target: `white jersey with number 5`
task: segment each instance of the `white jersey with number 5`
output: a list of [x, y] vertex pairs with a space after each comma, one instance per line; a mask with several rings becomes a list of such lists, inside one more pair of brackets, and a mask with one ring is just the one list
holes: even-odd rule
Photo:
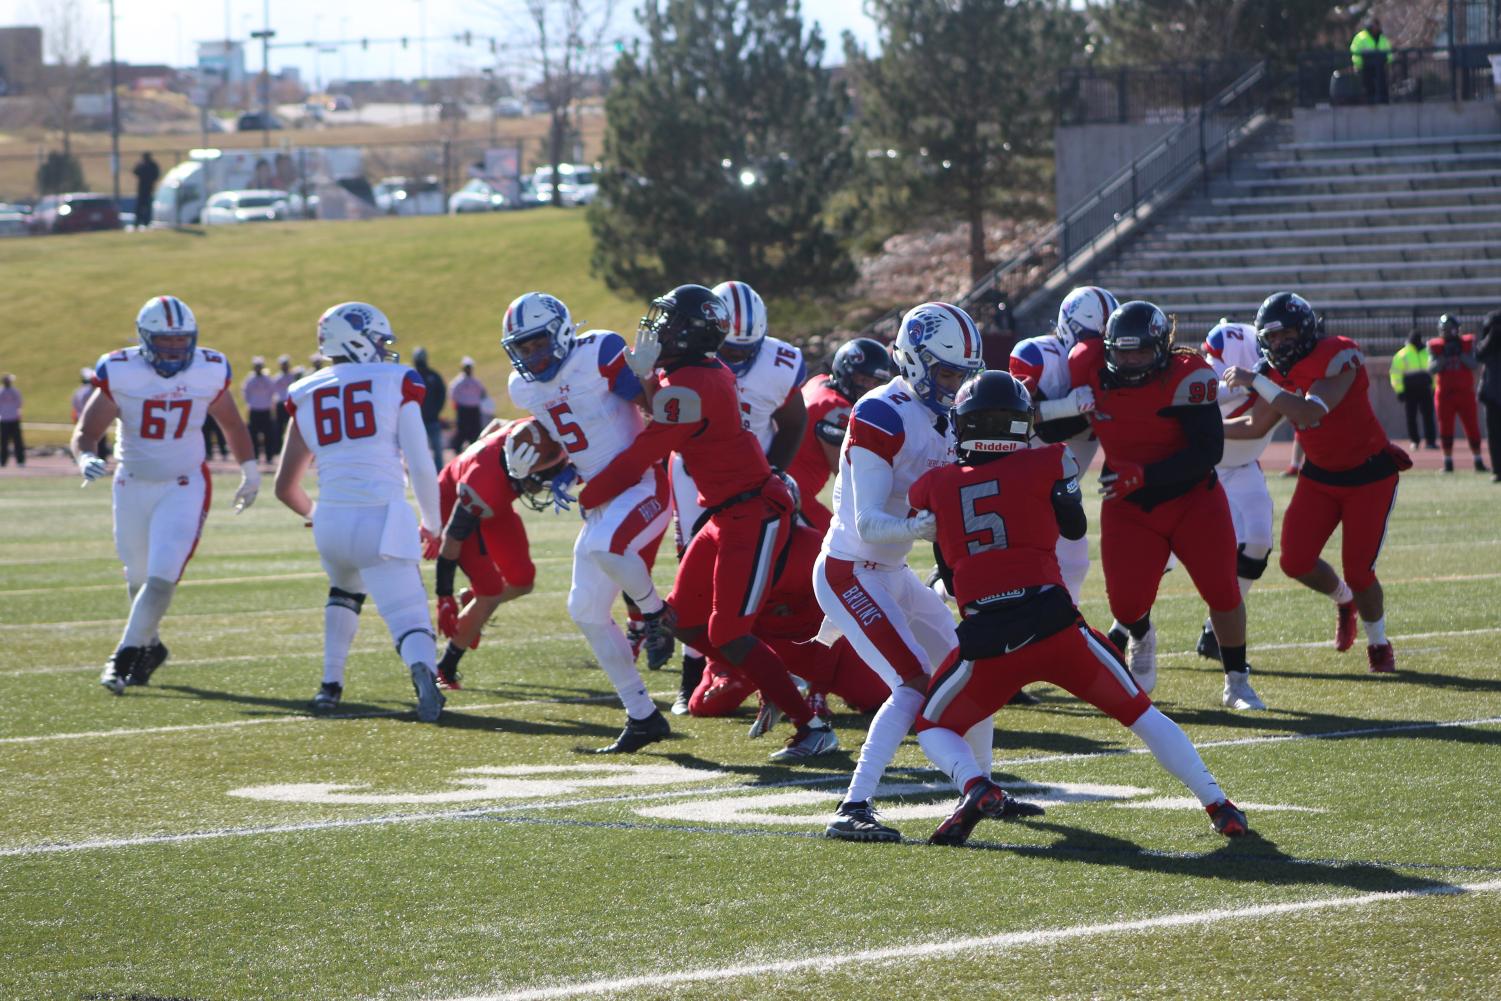
[[232, 373], [224, 355], [207, 348], [196, 348], [192, 362], [180, 372], [168, 377], [160, 376], [142, 356], [138, 345], [101, 356], [96, 366], [93, 384], [116, 404], [119, 412], [119, 467], [122, 472], [139, 479], [164, 481], [199, 473], [206, 458], [201, 430], [210, 405], [229, 385]]
[[569, 459], [585, 481], [601, 471], [640, 434], [645, 420], [633, 401], [643, 392], [639, 381], [625, 362], [626, 342], [617, 332], [595, 331], [579, 339], [555, 376], [547, 382], [525, 380], [518, 372], [511, 375], [507, 386], [513, 404], [533, 414], [545, 431], [565, 448]]
[[398, 439], [398, 418], [401, 406], [410, 403], [420, 407], [426, 386], [414, 370], [390, 362], [336, 363], [295, 382], [288, 389], [287, 407], [316, 462], [320, 504], [353, 505], [382, 505], [405, 500], [406, 479]]
[[[1254, 326], [1238, 323], [1219, 323], [1206, 336], [1202, 352], [1221, 380], [1218, 395], [1218, 401], [1223, 417], [1228, 420], [1249, 413], [1257, 398], [1249, 388], [1231, 388], [1223, 383], [1225, 371], [1233, 366], [1254, 372], [1262, 359]], [[1249, 440], [1226, 440], [1220, 467], [1228, 469], [1247, 465], [1258, 460], [1271, 438], [1272, 430], [1262, 437]]]
[[773, 415], [807, 379], [806, 365], [800, 349], [775, 337], [766, 336], [750, 370], [736, 379], [744, 427], [755, 435], [763, 451], [768, 448], [774, 435]]

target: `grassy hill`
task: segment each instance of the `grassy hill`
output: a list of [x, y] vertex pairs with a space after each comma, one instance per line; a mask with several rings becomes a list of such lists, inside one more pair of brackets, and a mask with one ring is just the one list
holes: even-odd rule
[[0, 241], [0, 272], [13, 317], [0, 334], [0, 370], [14, 372], [25, 395], [27, 421], [66, 421], [79, 370], [105, 351], [135, 342], [135, 311], [152, 294], [175, 293], [198, 314], [202, 343], [228, 354], [239, 382], [254, 355], [289, 354], [302, 365], [316, 346], [315, 322], [324, 309], [345, 299], [367, 300], [388, 313], [406, 358], [417, 345], [427, 345], [434, 368], [450, 377], [464, 354], [477, 359], [477, 372], [502, 403], [509, 366], [499, 345], [501, 315], [511, 298], [536, 287], [563, 297], [575, 317], [589, 326], [620, 330], [630, 337], [645, 304], [615, 295], [588, 272], [591, 237], [581, 210], [540, 210], [479, 216], [381, 219], [363, 222], [275, 224], [182, 231], [123, 232]]

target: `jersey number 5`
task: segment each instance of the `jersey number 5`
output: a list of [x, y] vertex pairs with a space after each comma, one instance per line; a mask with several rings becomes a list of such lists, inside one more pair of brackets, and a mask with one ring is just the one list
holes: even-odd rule
[[330, 445], [344, 439], [356, 439], [370, 437], [376, 434], [375, 413], [371, 399], [372, 383], [367, 380], [342, 386], [342, 409], [339, 404], [340, 386], [327, 386], [314, 391], [312, 398], [316, 439], [319, 445]]
[[1004, 520], [998, 513], [976, 511], [976, 502], [986, 498], [998, 496], [1000, 491], [999, 482], [989, 480], [961, 486], [959, 494], [968, 554], [973, 555], [992, 549], [1003, 549], [1008, 547], [1007, 534]]
[[575, 453], [588, 448], [587, 438], [583, 430], [577, 423], [568, 419], [572, 416], [570, 406], [564, 402], [548, 408], [548, 412], [558, 432], [560, 441], [569, 453]]
[[184, 435], [192, 405], [192, 400], [171, 400], [149, 399], [144, 401], [140, 433], [142, 438], [155, 440], [167, 438], [167, 415], [174, 412], [179, 416], [172, 437], [181, 439]]

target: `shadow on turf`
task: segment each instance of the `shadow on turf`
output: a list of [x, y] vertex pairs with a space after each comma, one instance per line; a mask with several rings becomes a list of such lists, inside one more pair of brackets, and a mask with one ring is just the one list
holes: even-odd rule
[[[717, 771], [740, 779], [748, 786], [777, 786], [786, 784], [790, 777], [806, 777], [813, 786], [826, 779], [831, 783], [846, 780], [854, 766], [854, 752], [841, 746], [836, 752], [822, 755], [802, 763], [729, 764], [719, 761], [712, 761], [686, 751], [659, 755], [670, 762], [685, 768]], [[777, 743], [762, 740], [768, 754], [777, 747]]]
[[1412, 685], [1459, 691], [1501, 693], [1501, 679], [1493, 678], [1466, 677], [1399, 668], [1395, 674], [1376, 675], [1363, 670], [1352, 674], [1269, 669], [1258, 667], [1253, 668], [1253, 674], [1258, 677], [1279, 677], [1320, 681], [1334, 681], [1375, 684], [1387, 686]]
[[1274, 708], [1270, 713], [1246, 713], [1217, 708], [1198, 709], [1164, 703], [1166, 713], [1181, 726], [1214, 726], [1305, 735], [1309, 737], [1335, 739], [1380, 738], [1386, 736], [1486, 745], [1501, 744], [1501, 731], [1461, 726], [1440, 726], [1432, 720], [1411, 719], [1369, 718]]
[[[169, 684], [150, 686], [146, 688], [134, 687], [129, 690], [134, 697], [137, 692], [147, 696], [152, 692], [174, 692], [209, 701], [221, 701], [262, 708], [267, 712], [245, 712], [247, 716], [281, 715], [288, 714], [313, 716], [310, 698], [277, 698], [220, 690], [204, 689], [189, 685]], [[391, 713], [391, 707], [346, 701], [342, 701], [336, 713], [330, 714], [331, 719], [353, 715], [381, 715]]]
[[1027, 820], [1027, 829], [1057, 833], [1061, 838], [1048, 845], [1021, 845], [971, 840], [966, 847], [977, 850], [1038, 857], [1066, 856], [1087, 863], [1174, 876], [1238, 881], [1273, 886], [1301, 885], [1339, 887], [1371, 892], [1401, 892], [1438, 889], [1453, 886], [1449, 882], [1407, 875], [1381, 864], [1359, 861], [1332, 865], [1326, 860], [1305, 860], [1283, 853], [1275, 843], [1255, 832], [1234, 841], [1225, 841], [1212, 851], [1204, 854], [1169, 853], [1145, 849], [1130, 840], [1055, 822]]

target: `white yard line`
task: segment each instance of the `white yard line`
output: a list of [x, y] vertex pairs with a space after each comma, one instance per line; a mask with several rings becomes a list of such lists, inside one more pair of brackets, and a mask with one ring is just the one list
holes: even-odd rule
[[[1389, 636], [1390, 641], [1397, 642], [1441, 638], [1501, 634], [1501, 627], [1483, 627], [1459, 630], [1435, 631]], [[1253, 653], [1265, 651], [1300, 649], [1333, 649], [1332, 638], [1318, 641], [1260, 644], [1249, 646], [1248, 652]], [[1158, 654], [1159, 657], [1181, 657], [1198, 656], [1194, 650], [1186, 651], [1166, 651]]]
[[743, 978], [811, 971], [828, 974], [844, 967], [932, 959], [968, 953], [994, 953], [1116, 934], [1216, 925], [1221, 922], [1361, 907], [1427, 897], [1501, 891], [1501, 879], [1483, 882], [1396, 892], [1384, 892], [1168, 914], [1128, 921], [1077, 925], [938, 941], [920, 941], [847, 953], [823, 953], [770, 962], [663, 972], [616, 979], [606, 979], [467, 996], [450, 1001], [544, 1001]]

